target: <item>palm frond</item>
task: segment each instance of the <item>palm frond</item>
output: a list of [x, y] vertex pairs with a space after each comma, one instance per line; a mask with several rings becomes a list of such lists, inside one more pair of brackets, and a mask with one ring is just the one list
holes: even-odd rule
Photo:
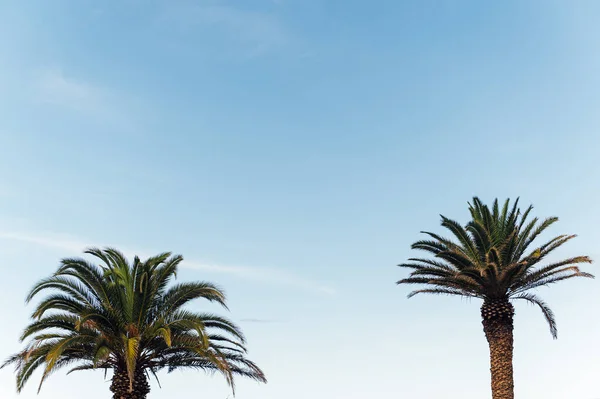
[[123, 253], [113, 248], [89, 248], [84, 252], [100, 261], [99, 266], [80, 258], [64, 258], [55, 274], [35, 284], [26, 300], [45, 294], [34, 309], [31, 323], [24, 329], [21, 340], [27, 341], [23, 350], [7, 359], [0, 367], [14, 364], [17, 377], [17, 390], [21, 390], [36, 370], [43, 369], [40, 387], [50, 374], [70, 364], [70, 372], [94, 369], [126, 370], [131, 389], [139, 369], [146, 375], [153, 374], [163, 368], [198, 368], [221, 373], [233, 389], [235, 375], [249, 377], [261, 381], [266, 381], [261, 370], [245, 357], [245, 338], [240, 328], [228, 319], [212, 313], [193, 312], [184, 308], [193, 300], [200, 299], [217, 303], [227, 309], [225, 294], [216, 285], [206, 282], [187, 282], [169, 286], [183, 257], [166, 252], [142, 261], [138, 256], [130, 263]]
[[554, 314], [547, 304], [534, 294], [530, 293], [523, 293], [512, 297], [515, 299], [522, 299], [527, 301], [533, 304], [538, 306], [542, 312], [549, 326], [552, 335], [555, 340], [557, 337], [557, 327], [555, 318]]
[[576, 236], [566, 234], [557, 236], [542, 244], [534, 247], [537, 238], [559, 220], [554, 216], [542, 220], [530, 217], [533, 207], [529, 206], [523, 212], [519, 207], [519, 198], [511, 203], [509, 198], [502, 204], [496, 199], [490, 208], [476, 196], [468, 203], [471, 218], [464, 227], [457, 222], [443, 216], [441, 225], [452, 233], [454, 241], [432, 232], [423, 232], [428, 238], [413, 243], [411, 248], [429, 253], [432, 258], [412, 258], [398, 266], [411, 270], [409, 276], [399, 280], [396, 284], [419, 285], [424, 287], [410, 292], [409, 297], [423, 293], [476, 297], [489, 301], [508, 301], [512, 299], [524, 299], [539, 306], [550, 325], [552, 333], [556, 335], [554, 317], [551, 311], [543, 301], [529, 291], [533, 289], [577, 277], [593, 278], [592, 274], [580, 270], [579, 265], [592, 262], [588, 256], [575, 256], [544, 265], [545, 258]]

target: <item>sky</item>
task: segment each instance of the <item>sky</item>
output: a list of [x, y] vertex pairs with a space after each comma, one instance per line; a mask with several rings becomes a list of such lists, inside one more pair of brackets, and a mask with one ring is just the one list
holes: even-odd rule
[[[0, 1], [0, 252], [2, 320], [0, 358], [20, 349], [18, 338], [32, 311], [23, 301], [30, 286], [53, 272], [62, 257], [79, 256], [86, 246], [116, 246], [131, 256], [173, 251], [186, 257], [178, 281], [210, 280], [227, 290], [231, 318], [243, 328], [249, 340], [249, 356], [267, 373], [268, 385], [238, 380], [237, 399], [424, 398], [473, 399], [490, 398], [488, 351], [479, 316], [479, 302], [443, 297], [406, 297], [410, 289], [394, 283], [407, 274], [395, 265], [416, 254], [409, 249], [422, 230], [441, 232], [439, 214], [467, 222], [467, 202], [476, 194], [486, 201], [509, 197], [534, 205], [537, 217], [560, 216], [551, 234], [578, 233], [556, 256], [588, 255], [599, 260], [600, 145], [600, 28], [597, 23], [600, 3], [594, 1], [514, 0], [499, 2], [428, 0], [411, 1], [303, 0], [58, 0]], [[532, 399], [600, 399], [599, 282], [583, 279], [538, 290], [558, 315], [559, 339], [553, 340], [540, 312], [525, 303], [515, 304], [515, 396]], [[55, 373], [37, 395], [37, 377], [17, 396], [12, 368], [0, 370], [0, 398], [81, 398], [98, 399], [110, 396], [103, 372]], [[153, 383], [150, 398], [183, 396], [225, 399], [231, 395], [223, 378], [192, 371], [160, 375], [162, 388]], [[208, 305], [197, 301], [192, 309], [206, 309]]]

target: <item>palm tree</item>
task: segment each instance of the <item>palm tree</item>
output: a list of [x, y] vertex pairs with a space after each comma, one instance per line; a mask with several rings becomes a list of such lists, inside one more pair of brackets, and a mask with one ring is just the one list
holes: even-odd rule
[[2, 365], [15, 364], [17, 388], [19, 393], [37, 368], [44, 369], [39, 387], [51, 373], [64, 366], [75, 366], [68, 372], [95, 369], [113, 370], [111, 389], [114, 399], [144, 399], [150, 390], [147, 378], [163, 368], [170, 372], [183, 367], [221, 373], [233, 389], [235, 374], [266, 383], [264, 373], [252, 362], [245, 357], [245, 339], [239, 328], [227, 319], [214, 314], [194, 312], [183, 307], [194, 299], [201, 298], [226, 307], [224, 293], [213, 284], [205, 282], [190, 282], [169, 285], [183, 257], [166, 252], [142, 261], [136, 256], [131, 264], [119, 251], [109, 248], [102, 250], [94, 248], [84, 251], [102, 262], [99, 266], [80, 258], [62, 260], [57, 272], [36, 284], [27, 297], [28, 302], [42, 292], [47, 293], [37, 306], [32, 316], [33, 321], [24, 330], [20, 341], [29, 340], [24, 349], [11, 357]]
[[410, 276], [397, 282], [399, 284], [418, 284], [426, 286], [410, 293], [409, 298], [417, 294], [443, 294], [482, 299], [481, 313], [483, 327], [490, 351], [492, 399], [514, 399], [513, 366], [513, 320], [514, 310], [511, 300], [521, 299], [538, 306], [548, 322], [552, 336], [557, 337], [556, 322], [552, 311], [545, 302], [531, 291], [537, 288], [575, 277], [593, 277], [590, 273], [581, 272], [578, 265], [592, 262], [588, 256], [577, 256], [558, 261], [545, 262], [550, 253], [572, 239], [575, 235], [560, 235], [536, 247], [532, 243], [549, 227], [559, 220], [554, 216], [541, 221], [536, 218], [527, 220], [533, 207], [529, 206], [523, 213], [518, 207], [518, 198], [511, 207], [508, 199], [501, 208], [496, 199], [491, 210], [476, 197], [468, 204], [472, 220], [464, 227], [454, 221], [443, 216], [441, 224], [455, 236], [451, 239], [429, 232], [423, 232], [429, 238], [414, 243], [411, 248], [425, 251], [434, 256], [427, 258], [413, 258], [398, 266], [412, 270]]

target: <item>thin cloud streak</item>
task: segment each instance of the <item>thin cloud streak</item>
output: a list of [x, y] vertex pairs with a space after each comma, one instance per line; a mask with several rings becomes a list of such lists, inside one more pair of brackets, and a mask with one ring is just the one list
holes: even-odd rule
[[117, 90], [79, 79], [64, 73], [60, 68], [46, 68], [41, 69], [33, 81], [33, 101], [39, 104], [61, 108], [68, 111], [94, 118], [105, 123], [116, 124], [128, 131], [134, 130], [137, 124], [131, 117], [136, 111], [132, 106], [136, 102], [134, 98]]
[[278, 17], [274, 14], [262, 11], [250, 10], [223, 4], [196, 4], [194, 5], [169, 5], [164, 12], [163, 18], [168, 21], [187, 31], [191, 28], [203, 27], [207, 28], [229, 40], [236, 42], [247, 48], [250, 48], [250, 55], [255, 56], [283, 46], [289, 41], [288, 33]]
[[81, 241], [73, 240], [72, 238], [62, 235], [34, 235], [26, 233], [12, 232], [0, 231], [0, 239], [18, 241], [37, 245], [49, 248], [58, 249], [71, 252], [80, 252], [85, 248], [89, 247], [90, 245]]
[[284, 321], [280, 320], [263, 319], [253, 318], [248, 318], [244, 319], [241, 319], [240, 322], [251, 323], [264, 323], [268, 324], [273, 323], [281, 323]]
[[[188, 269], [198, 270], [231, 275], [242, 279], [277, 285], [284, 285], [320, 294], [331, 295], [336, 294], [336, 289], [305, 278], [292, 274], [273, 269], [242, 266], [231, 266], [200, 262], [192, 260], [190, 261], [184, 260], [180, 267]], [[9, 240], [27, 243], [68, 252], [73, 252], [80, 253], [86, 248], [99, 245], [93, 245], [89, 242], [75, 239], [70, 236], [62, 234], [35, 234], [19, 232], [4, 231], [0, 231], [0, 240]], [[130, 250], [121, 246], [115, 246], [122, 250], [125, 254], [136, 254], [141, 257], [147, 257], [152, 256], [145, 251], [140, 251]], [[102, 247], [111, 245], [102, 245]]]
[[36, 83], [36, 97], [40, 102], [50, 104], [62, 106], [78, 110], [93, 111], [104, 111], [107, 105], [104, 91], [88, 83], [68, 77], [59, 69], [46, 69], [41, 74]]
[[311, 280], [305, 279], [301, 277], [273, 269], [241, 266], [229, 266], [195, 262], [185, 262], [182, 266], [191, 269], [211, 271], [234, 275], [249, 280], [257, 281], [274, 284], [280, 284], [294, 287], [309, 291], [330, 295], [333, 295], [337, 292], [331, 287], [317, 283]]

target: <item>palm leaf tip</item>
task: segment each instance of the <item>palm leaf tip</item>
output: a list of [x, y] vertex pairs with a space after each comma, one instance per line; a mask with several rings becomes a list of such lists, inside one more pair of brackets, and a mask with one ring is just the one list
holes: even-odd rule
[[557, 329], [557, 325], [555, 317], [553, 312], [548, 305], [544, 301], [534, 294], [530, 293], [524, 293], [514, 297], [514, 299], [521, 299], [525, 300], [531, 304], [539, 307], [543, 314], [549, 326], [551, 334], [554, 339], [557, 339], [558, 334]]
[[583, 277], [588, 278], [595, 279], [595, 275], [592, 274], [587, 272], [578, 272], [577, 275], [577, 277]]

